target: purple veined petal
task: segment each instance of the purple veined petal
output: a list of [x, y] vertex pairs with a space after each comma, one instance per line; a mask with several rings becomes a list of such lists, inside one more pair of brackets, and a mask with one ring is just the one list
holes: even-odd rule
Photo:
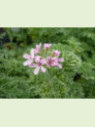
[[35, 64], [31, 64], [30, 63], [29, 67], [33, 68], [38, 66]]
[[61, 64], [57, 64], [57, 65], [61, 70], [62, 66]]
[[38, 53], [40, 52], [41, 48], [41, 43], [37, 45], [36, 44], [35, 52]]
[[50, 48], [51, 46], [51, 44], [45, 43], [44, 46], [45, 51], [46, 50]]
[[25, 54], [22, 56], [26, 59], [30, 59], [30, 55], [26, 54]]
[[51, 46], [51, 44], [47, 43], [45, 43], [44, 46], [44, 48], [50, 48]]
[[33, 59], [34, 57], [35, 50], [33, 49], [31, 49], [30, 54]]
[[32, 61], [28, 60], [24, 62], [23, 65], [26, 66], [31, 64], [31, 62]]
[[54, 52], [53, 50], [53, 55], [57, 57], [60, 55], [60, 51], [56, 50]]
[[44, 72], [46, 72], [46, 67], [45, 69], [42, 65], [41, 67], [41, 71]]
[[41, 64], [44, 65], [46, 64], [46, 60], [44, 58], [41, 60]]
[[52, 60], [53, 62], [57, 62], [58, 60], [58, 58], [57, 57], [53, 57]]
[[50, 56], [47, 56], [47, 61], [51, 60], [50, 59]]
[[36, 67], [34, 71], [34, 74], [37, 75], [40, 69], [40, 67]]
[[35, 62], [39, 62], [41, 57], [39, 56], [35, 56]]
[[57, 66], [57, 63], [52, 62], [51, 65], [52, 66]]
[[63, 62], [64, 60], [64, 58], [62, 58], [58, 59], [59, 62]]
[[47, 60], [47, 62], [49, 66], [56, 66], [58, 62], [58, 59], [55, 57], [49, 57], [48, 55]]
[[58, 63], [58, 59], [54, 57], [54, 58], [51, 59], [51, 64], [52, 66], [56, 66]]
[[50, 64], [49, 63], [45, 64], [48, 65], [46, 66], [50, 68]]
[[35, 54], [38, 53], [35, 47], [34, 52]]

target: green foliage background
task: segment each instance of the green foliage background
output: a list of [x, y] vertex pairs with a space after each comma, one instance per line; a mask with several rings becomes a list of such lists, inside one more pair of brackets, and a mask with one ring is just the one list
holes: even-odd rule
[[[4, 28], [4, 32], [0, 35], [0, 98], [95, 98], [95, 28], [22, 28], [16, 29], [8, 28]], [[48, 79], [47, 74], [41, 73], [38, 74], [40, 75], [35, 76], [32, 69], [23, 66], [23, 62], [25, 61], [22, 57], [24, 53], [29, 53], [30, 49], [34, 47], [38, 42], [47, 43], [52, 43], [52, 48], [60, 50], [62, 52], [61, 56], [64, 57], [63, 69], [54, 68], [50, 69], [49, 70], [50, 77]], [[6, 42], [3, 38], [7, 35], [10, 41], [6, 43]]]

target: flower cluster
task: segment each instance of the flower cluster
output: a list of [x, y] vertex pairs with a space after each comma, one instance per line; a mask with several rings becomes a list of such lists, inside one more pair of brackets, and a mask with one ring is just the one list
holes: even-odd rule
[[[51, 46], [52, 45], [47, 43], [45, 44], [44, 44], [43, 48], [41, 43], [37, 45], [36, 44], [36, 48], [35, 49], [31, 49], [30, 54], [31, 55], [27, 54], [24, 54], [23, 56], [26, 60], [23, 65], [25, 66], [29, 66], [31, 68], [36, 68], [34, 69], [34, 73], [36, 76], [41, 69], [42, 72], [46, 72], [46, 67], [51, 67], [56, 66], [60, 68], [61, 70], [62, 66], [60, 63], [61, 62], [65, 61], [64, 60], [63, 58], [59, 58], [60, 54], [60, 51], [56, 50], [52, 51], [52, 53], [50, 51]], [[46, 56], [43, 56], [43, 55], [42, 48], [44, 52], [45, 55], [46, 53]], [[50, 55], [49, 55], [50, 53], [52, 54]]]

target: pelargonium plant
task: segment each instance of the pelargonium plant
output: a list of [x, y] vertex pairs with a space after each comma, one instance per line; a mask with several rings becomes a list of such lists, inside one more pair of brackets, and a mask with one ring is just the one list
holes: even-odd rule
[[59, 58], [61, 52], [57, 50], [53, 50], [52, 52], [51, 47], [53, 45], [46, 43], [42, 46], [41, 42], [40, 44], [36, 45], [36, 46], [35, 50], [34, 48], [31, 49], [30, 54], [24, 54], [23, 57], [27, 60], [22, 64], [25, 66], [29, 66], [30, 68], [34, 68], [34, 73], [36, 76], [39, 72], [40, 71], [44, 72], [44, 73], [46, 72], [48, 68], [55, 67], [55, 66], [61, 69], [62, 67], [61, 62], [65, 61], [64, 60], [64, 58]]

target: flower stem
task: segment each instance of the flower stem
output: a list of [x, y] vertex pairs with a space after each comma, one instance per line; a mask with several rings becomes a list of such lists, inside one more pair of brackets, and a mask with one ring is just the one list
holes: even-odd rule
[[51, 76], [50, 75], [49, 71], [47, 71], [47, 77], [49, 82], [50, 90], [52, 90], [52, 95], [56, 98], [53, 86], [53, 81]]
[[47, 77], [49, 81], [49, 84], [52, 85], [51, 83], [52, 83], [51, 77], [48, 70], [47, 72]]

